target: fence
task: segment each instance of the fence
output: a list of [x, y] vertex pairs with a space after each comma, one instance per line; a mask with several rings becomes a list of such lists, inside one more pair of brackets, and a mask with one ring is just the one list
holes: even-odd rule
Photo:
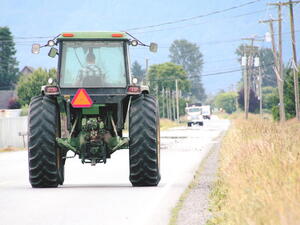
[[1, 118], [0, 116], [0, 148], [11, 147], [24, 147], [25, 144], [27, 147], [27, 135], [26, 137], [27, 131], [27, 117], [5, 117]]

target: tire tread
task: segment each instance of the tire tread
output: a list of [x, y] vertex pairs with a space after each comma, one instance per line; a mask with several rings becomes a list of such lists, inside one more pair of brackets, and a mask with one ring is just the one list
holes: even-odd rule
[[56, 123], [57, 119], [57, 112], [55, 100], [49, 97], [45, 96], [37, 96], [31, 100], [29, 112], [28, 143], [29, 174], [29, 179], [32, 187], [57, 187], [59, 183], [59, 176], [57, 166], [57, 154], [55, 146], [55, 142], [57, 125]]
[[160, 180], [159, 163], [158, 153], [159, 149], [157, 142], [159, 142], [157, 134], [159, 128], [158, 125], [158, 118], [157, 103], [155, 97], [148, 95], [142, 95], [132, 100], [129, 117], [129, 139], [130, 137], [129, 145], [130, 167], [130, 180], [133, 186], [157, 186]]

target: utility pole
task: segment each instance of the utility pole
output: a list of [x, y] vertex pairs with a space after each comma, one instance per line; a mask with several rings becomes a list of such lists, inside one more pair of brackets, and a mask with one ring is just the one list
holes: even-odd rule
[[244, 68], [243, 72], [244, 94], [244, 105], [245, 119], [248, 119], [248, 64], [246, 54], [245, 54], [242, 59], [242, 65]]
[[168, 107], [169, 109], [168, 104], [168, 99], [167, 88], [163, 91], [165, 91], [166, 105], [166, 118], [170, 119], [169, 118], [169, 114]]
[[177, 122], [180, 122], [179, 111], [179, 94], [178, 85], [178, 81], [176, 78], [175, 82], [176, 90], [176, 108], [177, 116], [176, 114], [177, 120]]
[[[289, 6], [290, 16], [291, 37], [292, 42], [293, 60], [293, 73], [294, 83], [295, 101], [295, 105], [296, 117], [299, 121], [300, 119], [300, 112], [299, 93], [298, 73], [297, 63], [296, 50], [296, 45], [295, 32], [294, 23], [293, 4], [295, 4], [300, 3], [300, 1], [295, 1], [289, 0], [288, 2], [284, 2], [272, 3], [268, 5], [273, 5], [278, 6], [278, 13], [281, 16], [281, 6]], [[279, 30], [279, 34], [281, 37], [281, 33]], [[280, 23], [280, 29], [281, 27], [281, 21]], [[280, 20], [282, 18], [280, 17], [279, 17]]]
[[259, 81], [259, 93], [260, 109], [260, 113], [261, 119], [263, 115], [262, 106], [262, 78], [261, 63], [258, 68], [259, 72], [259, 77], [258, 75]]
[[168, 91], [167, 87], [165, 91], [166, 101], [166, 114], [168, 119], [170, 119], [169, 114], [169, 100], [168, 95]]
[[146, 67], [145, 65], [146, 73], [147, 74], [148, 73], [149, 63], [149, 59], [147, 57], [145, 60]]
[[295, 31], [294, 24], [293, 5], [295, 3], [300, 3], [300, 1], [296, 1], [294, 2], [291, 0], [289, 0], [290, 17], [291, 35], [292, 42], [293, 58], [293, 69], [294, 83], [295, 101], [296, 117], [299, 121], [300, 119], [300, 112], [299, 93], [299, 85], [297, 64], [296, 47]]
[[256, 89], [258, 94], [260, 110], [260, 117], [262, 118], [263, 113], [262, 110], [262, 73], [260, 59], [257, 55], [254, 59], [254, 67], [258, 69], [258, 76], [256, 80]]
[[[282, 103], [284, 104], [283, 93], [283, 88], [284, 84], [283, 77], [283, 67], [282, 50], [282, 8], [280, 4], [278, 6], [278, 49], [279, 61], [278, 66], [279, 64], [279, 68], [280, 78], [283, 80], [280, 82], [281, 86], [282, 98]], [[281, 122], [284, 122], [285, 120], [285, 109], [283, 104], [283, 107], [280, 107], [281, 112], [282, 116]]]
[[173, 106], [173, 118], [175, 122], [176, 120], [176, 94], [173, 90], [172, 92]]
[[249, 66], [251, 69], [251, 65], [250, 63], [253, 52], [254, 38], [242, 38], [242, 40], [250, 40], [251, 42], [250, 47], [250, 51], [248, 57], [245, 52], [245, 47], [244, 50], [244, 61], [246, 61], [241, 63], [244, 64], [245, 67], [243, 81], [244, 79], [244, 103], [245, 119], [248, 119], [249, 106], [250, 98], [250, 76], [252, 75], [251, 72], [249, 77]]
[[254, 36], [255, 37], [243, 38], [241, 39], [243, 40], [250, 41], [250, 43], [249, 54], [247, 55], [245, 49], [244, 52], [244, 61], [246, 61], [241, 63], [244, 64], [244, 73], [243, 77], [244, 83], [244, 102], [245, 118], [248, 119], [249, 107], [250, 98], [251, 80], [253, 79], [253, 75], [254, 57], [254, 42], [257, 41], [262, 41], [264, 40], [258, 39]]
[[[278, 69], [279, 75], [282, 81], [279, 83], [281, 84], [280, 86], [282, 94], [282, 103], [284, 104], [283, 102], [283, 84], [284, 86], [283, 77], [283, 69], [282, 50], [282, 5], [285, 5], [290, 4], [291, 1], [284, 3], [280, 2], [276, 3], [271, 3], [268, 5], [274, 5], [278, 7], [278, 30], [279, 28], [278, 36], [279, 34], [278, 41], [278, 53], [279, 57], [278, 62]], [[299, 93], [297, 89], [297, 94], [295, 91], [295, 100], [296, 112], [297, 112], [299, 108], [298, 103], [299, 105], [299, 97], [296, 97], [300, 94]], [[280, 107], [281, 118], [281, 122], [284, 122], [285, 120], [285, 112], [284, 105], [283, 106]], [[298, 89], [298, 78], [296, 81], [294, 75], [294, 87]]]
[[172, 90], [168, 89], [168, 95], [169, 109], [169, 119], [172, 120], [172, 106], [171, 108], [172, 104], [171, 106], [172, 100], [171, 95], [171, 91]]
[[299, 86], [297, 62], [296, 50], [296, 46], [295, 31], [294, 24], [293, 5], [295, 3], [300, 3], [300, 1], [295, 1], [289, 0], [288, 5], [289, 3], [290, 17], [291, 35], [292, 42], [293, 58], [293, 69], [294, 83], [295, 101], [296, 117], [299, 121], [300, 119], [300, 112], [299, 93]]
[[[258, 21], [261, 23], [269, 23], [271, 36], [272, 48], [275, 63], [274, 67], [274, 71], [276, 75], [277, 79], [277, 83], [279, 95], [279, 99], [280, 117], [280, 121], [283, 122], [285, 121], [285, 110], [284, 105], [283, 86], [283, 78], [282, 69], [280, 66], [280, 58], [276, 57], [278, 56], [275, 43], [274, 31], [273, 22], [277, 21], [279, 20], [270, 19], [268, 20]], [[278, 19], [281, 20], [281, 18]]]
[[162, 91], [162, 117], [165, 118], [165, 90], [163, 86]]
[[145, 60], [145, 71], [146, 85], [150, 86], [151, 85], [149, 80], [148, 77], [148, 61], [149, 61], [147, 57]]

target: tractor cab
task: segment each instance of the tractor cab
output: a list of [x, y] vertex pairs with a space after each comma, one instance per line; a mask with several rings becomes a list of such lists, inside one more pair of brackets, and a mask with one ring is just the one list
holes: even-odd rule
[[[106, 101], [102, 96], [113, 95], [125, 95], [129, 92], [138, 94], [142, 91], [141, 88], [133, 88], [130, 86], [136, 86], [137, 80], [132, 77], [130, 73], [128, 45], [135, 46], [140, 45], [149, 47], [151, 52], [157, 52], [157, 44], [153, 43], [147, 45], [136, 39], [131, 35], [125, 32], [63, 32], [52, 40], [49, 40], [46, 45], [33, 44], [32, 53], [38, 54], [41, 47], [51, 47], [48, 56], [53, 58], [58, 55], [58, 72], [57, 79], [55, 83], [58, 87], [61, 94], [66, 95], [75, 96], [78, 88], [82, 88], [86, 89], [93, 99], [94, 103]], [[118, 102], [120, 98], [116, 97], [109, 102]], [[55, 91], [50, 88], [49, 90]]]

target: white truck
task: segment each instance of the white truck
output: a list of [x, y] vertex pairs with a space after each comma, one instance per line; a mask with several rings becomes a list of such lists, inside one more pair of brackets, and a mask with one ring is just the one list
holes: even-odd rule
[[202, 110], [201, 106], [196, 105], [192, 105], [187, 107], [186, 106], [185, 110], [187, 114], [187, 126], [190, 127], [194, 125], [204, 126], [203, 125], [203, 121]]
[[210, 105], [206, 105], [201, 107], [202, 109], [202, 113], [203, 119], [207, 119], [210, 120], [211, 118], [211, 110]]

